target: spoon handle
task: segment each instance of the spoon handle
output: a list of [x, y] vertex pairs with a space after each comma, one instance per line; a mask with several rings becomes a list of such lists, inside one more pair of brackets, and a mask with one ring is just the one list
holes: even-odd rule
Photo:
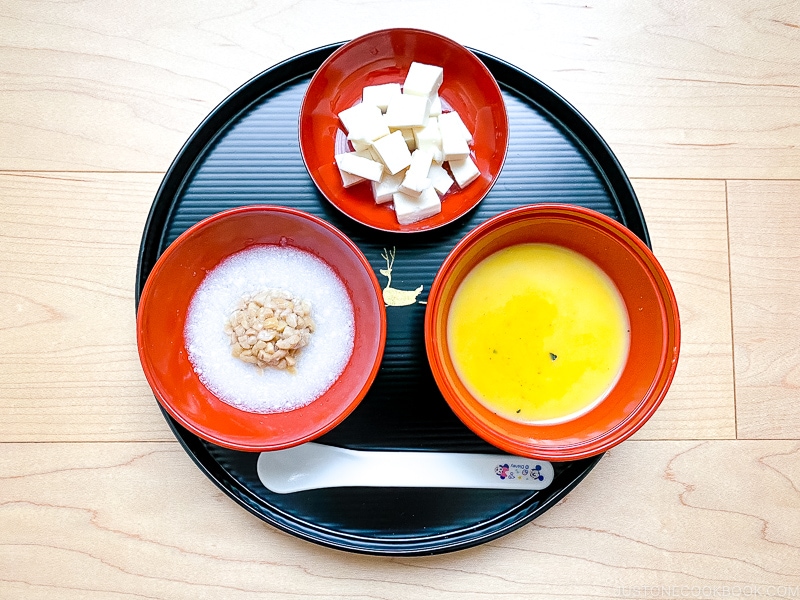
[[549, 462], [502, 454], [480, 454], [425, 452], [356, 451], [313, 443], [307, 443], [293, 448], [261, 454], [258, 461], [258, 475], [265, 487], [278, 494], [332, 487], [414, 487], [469, 488], [519, 490], [540, 490], [550, 486], [554, 476], [553, 467]]

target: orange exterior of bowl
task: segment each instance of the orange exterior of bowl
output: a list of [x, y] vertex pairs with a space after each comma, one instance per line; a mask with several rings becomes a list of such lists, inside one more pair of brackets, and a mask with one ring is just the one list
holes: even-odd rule
[[[485, 65], [465, 47], [448, 38], [428, 31], [399, 28], [372, 32], [344, 44], [325, 61], [313, 76], [301, 106], [299, 120], [299, 140], [302, 157], [312, 179], [325, 198], [336, 208], [359, 223], [384, 231], [410, 233], [438, 228], [453, 221], [476, 206], [489, 192], [502, 168], [508, 147], [508, 117], [499, 86]], [[441, 213], [413, 224], [400, 225], [390, 204], [376, 204], [368, 181], [345, 189], [333, 156], [338, 152], [350, 150], [344, 146], [337, 150], [338, 113], [359, 103], [364, 86], [388, 83], [403, 83], [410, 64], [415, 61], [440, 66], [444, 71], [444, 80], [439, 91], [440, 97], [458, 113], [467, 125], [473, 128], [473, 158], [482, 176], [461, 190], [455, 186], [443, 199]], [[343, 136], [339, 131], [340, 143], [344, 144]]]
[[[665, 396], [674, 376], [679, 356], [680, 328], [677, 303], [669, 280], [657, 260], [644, 243], [618, 222], [592, 210], [571, 205], [542, 204], [519, 207], [497, 215], [470, 232], [450, 253], [440, 268], [429, 294], [425, 318], [426, 349], [434, 377], [444, 397], [457, 416], [481, 438], [508, 452], [537, 459], [557, 461], [581, 459], [604, 452], [632, 435], [651, 417]], [[572, 420], [555, 424], [533, 425], [511, 421], [495, 414], [471, 395], [457, 375], [450, 356], [447, 341], [447, 318], [452, 298], [465, 276], [477, 263], [500, 249], [522, 243], [548, 243], [571, 249], [592, 260], [613, 280], [624, 300], [631, 326], [629, 355], [620, 378], [606, 398], [592, 410]]]
[[[366, 258], [350, 239], [323, 220], [298, 210], [275, 206], [247, 206], [218, 213], [191, 227], [169, 246], [153, 267], [142, 292], [137, 317], [137, 344], [144, 373], [158, 401], [175, 420], [194, 434], [214, 444], [241, 451], [261, 451], [281, 449], [311, 440], [329, 431], [351, 413], [367, 392], [380, 367], [386, 336], [386, 318], [380, 285]], [[231, 255], [252, 246], [263, 244], [287, 245], [308, 252], [328, 264], [343, 282], [353, 306], [355, 327], [354, 350], [340, 377], [325, 393], [305, 407], [283, 413], [261, 414], [245, 412], [221, 401], [201, 383], [188, 359], [184, 337], [188, 307], [205, 274]]]

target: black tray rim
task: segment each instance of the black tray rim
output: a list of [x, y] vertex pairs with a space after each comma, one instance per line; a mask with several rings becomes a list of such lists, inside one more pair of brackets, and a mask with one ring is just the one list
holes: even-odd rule
[[[362, 554], [384, 556], [424, 556], [463, 550], [498, 538], [525, 525], [555, 505], [582, 481], [602, 458], [603, 453], [585, 460], [583, 467], [567, 484], [541, 502], [525, 500], [491, 521], [499, 521], [512, 511], [522, 511], [522, 517], [465, 539], [464, 532], [475, 528], [465, 528], [455, 535], [438, 534], [435, 546], [420, 540], [399, 544], [393, 539], [378, 540], [337, 532], [338, 536], [320, 535], [325, 529], [285, 514], [280, 518], [256, 508], [264, 500], [246, 488], [222, 467], [203, 445], [207, 443], [184, 429], [157, 403], [171, 431], [199, 469], [221, 490], [236, 503], [261, 520], [288, 534], [325, 547]], [[251, 78], [225, 97], [200, 123], [184, 143], [169, 166], [156, 192], [145, 223], [138, 253], [134, 300], [137, 311], [144, 284], [165, 243], [167, 231], [162, 225], [169, 222], [175, 206], [174, 200], [180, 195], [197, 162], [203, 158], [205, 149], [212, 145], [230, 119], [224, 112], [229, 104], [237, 105], [239, 115], [265, 96], [315, 71], [319, 64], [346, 42], [339, 42], [306, 51], [277, 63]], [[632, 229], [649, 248], [651, 241], [642, 210], [632, 185], [616, 156], [601, 135], [577, 109], [547, 84], [516, 66], [485, 52], [467, 48], [482, 60], [504, 88], [528, 99], [530, 95], [507, 83], [508, 79], [523, 78], [539, 88], [543, 95], [535, 100], [537, 107], [572, 134], [572, 139], [595, 164], [597, 173], [604, 181], [619, 209], [623, 225]], [[572, 121], [568, 128], [552, 108], [568, 112]], [[620, 204], [621, 196], [628, 199], [624, 211]], [[158, 227], [157, 244], [151, 238]], [[631, 224], [627, 222], [626, 215], [633, 217]], [[270, 507], [274, 512], [281, 513], [276, 507]]]
[[[438, 534], [424, 539], [409, 538], [377, 539], [334, 531], [294, 517], [275, 507], [271, 507], [272, 513], [262, 512], [256, 508], [263, 500], [242, 485], [211, 457], [202, 440], [181, 427], [159, 406], [173, 433], [189, 456], [201, 471], [230, 498], [250, 513], [276, 528], [297, 538], [336, 550], [375, 556], [429, 556], [468, 549], [499, 538], [521, 527], [547, 511], [575, 488], [591, 471], [605, 454], [600, 454], [581, 461], [583, 468], [561, 489], [540, 502], [531, 496], [492, 519], [491, 523], [508, 521], [502, 525], [486, 529], [486, 523], [464, 528], [455, 533]], [[521, 512], [523, 516], [512, 520], [510, 516]], [[470, 533], [479, 529], [485, 530], [478, 535]]]

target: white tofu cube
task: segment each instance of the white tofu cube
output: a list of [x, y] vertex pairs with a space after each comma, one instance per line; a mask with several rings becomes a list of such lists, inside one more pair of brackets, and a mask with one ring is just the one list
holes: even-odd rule
[[384, 164], [380, 156], [371, 143], [369, 147], [364, 153], [363, 152], [364, 156], [382, 164]]
[[411, 154], [400, 131], [395, 131], [377, 140], [373, 144], [371, 149], [375, 152], [391, 174], [395, 174], [409, 166], [411, 162]]
[[445, 130], [456, 132], [460, 132], [462, 136], [468, 143], [472, 143], [473, 140], [472, 135], [457, 112], [453, 111], [449, 112], [443, 113], [438, 118], [440, 129], [444, 135]]
[[427, 125], [422, 128], [413, 129], [413, 131], [415, 142], [417, 148], [429, 147], [440, 147], [441, 143], [441, 135], [438, 124], [438, 120], [434, 117], [429, 119]]
[[412, 128], [402, 128], [398, 130], [403, 134], [403, 136], [405, 141], [409, 149], [409, 151], [413, 153], [417, 146], [415, 142], [414, 129]]
[[444, 160], [441, 145], [441, 135], [438, 126], [437, 118], [433, 117], [429, 119], [428, 124], [425, 128], [414, 130], [417, 149], [426, 149], [432, 151], [433, 155], [433, 161], [441, 163]]
[[388, 83], [384, 84], [364, 87], [362, 91], [362, 102], [365, 104], [372, 104], [376, 106], [383, 112], [385, 112], [392, 98], [401, 94], [401, 87], [399, 83]]
[[433, 152], [429, 149], [417, 149], [412, 153], [411, 162], [409, 166], [409, 174], [412, 174], [427, 177], [433, 158]]
[[365, 141], [372, 141], [389, 134], [388, 128], [380, 110], [377, 106], [361, 103], [343, 111], [338, 114], [340, 120], [347, 131], [349, 140], [357, 139]]
[[430, 187], [431, 181], [428, 177], [428, 170], [430, 169], [433, 158], [433, 151], [417, 149], [411, 155], [411, 163], [400, 187], [400, 191], [411, 196], [419, 196], [425, 188]]
[[436, 95], [443, 80], [443, 69], [438, 66], [424, 64], [416, 62], [412, 62], [403, 85], [403, 93], [406, 94], [426, 97]]
[[448, 163], [453, 176], [460, 188], [463, 188], [477, 178], [480, 174], [480, 172], [475, 164], [470, 157], [462, 160], [452, 160]]
[[412, 196], [417, 196], [425, 189], [431, 186], [431, 181], [428, 177], [428, 173], [432, 162], [433, 152], [427, 149], [417, 149], [412, 154], [411, 164], [406, 172], [406, 175], [401, 185], [400, 191]]
[[417, 197], [426, 189], [431, 187], [431, 180], [428, 178], [406, 172], [405, 176], [398, 191], [413, 197]]
[[453, 180], [447, 172], [441, 165], [433, 164], [429, 170], [428, 177], [430, 178], [432, 186], [440, 196], [442, 196], [447, 193], [452, 186], [454, 182]]
[[[366, 180], [365, 178], [358, 175], [354, 175], [343, 170], [339, 168], [340, 175], [342, 179], [343, 187], [348, 188], [361, 182]], [[357, 151], [353, 154], [355, 154], [364, 158], [372, 158], [368, 151]]]
[[353, 147], [356, 152], [368, 152], [371, 146], [371, 142], [366, 141], [362, 139], [357, 138], [351, 139], [348, 135], [348, 139], [351, 143]]
[[386, 123], [390, 128], [395, 129], [417, 127], [424, 127], [427, 123], [430, 105], [430, 99], [426, 96], [419, 96], [402, 94], [393, 98], [388, 105], [385, 117]]
[[437, 117], [442, 114], [442, 106], [441, 99], [438, 95], [431, 98], [431, 104], [429, 112], [429, 117]]
[[465, 126], [459, 116], [456, 112], [448, 112], [439, 116], [438, 123], [442, 139], [441, 147], [444, 161], [459, 160], [463, 160], [469, 156], [468, 140], [472, 139]]
[[350, 153], [344, 153], [335, 155], [335, 161], [340, 170], [350, 174], [374, 181], [380, 180], [384, 170], [384, 166], [380, 163], [358, 155], [355, 151]]
[[342, 182], [344, 188], [348, 188], [361, 182], [366, 180], [365, 178], [355, 175], [349, 173], [344, 171], [340, 168], [339, 170]]
[[382, 204], [391, 201], [394, 193], [400, 191], [400, 186], [406, 173], [402, 171], [394, 175], [386, 173], [379, 182], [371, 182], [373, 195], [377, 204]]
[[444, 161], [462, 160], [468, 158], [470, 152], [469, 147], [465, 139], [460, 134], [452, 129], [442, 129], [442, 142], [441, 147]]
[[437, 214], [441, 211], [441, 202], [435, 190], [431, 187], [426, 189], [417, 197], [410, 196], [401, 192], [396, 192], [393, 196], [394, 207], [398, 222], [402, 225], [408, 225]]

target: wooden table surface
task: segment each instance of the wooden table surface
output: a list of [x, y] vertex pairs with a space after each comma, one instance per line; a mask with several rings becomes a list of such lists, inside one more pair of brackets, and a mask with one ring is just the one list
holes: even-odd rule
[[[449, 599], [800, 596], [800, 3], [796, 0], [619, 1], [469, 2], [298, 0], [204, 2], [4, 0], [0, 11], [0, 599], [247, 598]], [[140, 368], [135, 345], [134, 278], [140, 235], [158, 184], [185, 139], [209, 111], [241, 83], [279, 61], [315, 47], [393, 25], [431, 29], [515, 64], [556, 89], [592, 122], [620, 159], [638, 194], [658, 255], [677, 292], [683, 327], [682, 356], [672, 390], [653, 419], [633, 438], [610, 452], [574, 491], [543, 516], [505, 537], [469, 550], [422, 559], [370, 557], [329, 550], [277, 531], [236, 505], [197, 469], [166, 426]]]

